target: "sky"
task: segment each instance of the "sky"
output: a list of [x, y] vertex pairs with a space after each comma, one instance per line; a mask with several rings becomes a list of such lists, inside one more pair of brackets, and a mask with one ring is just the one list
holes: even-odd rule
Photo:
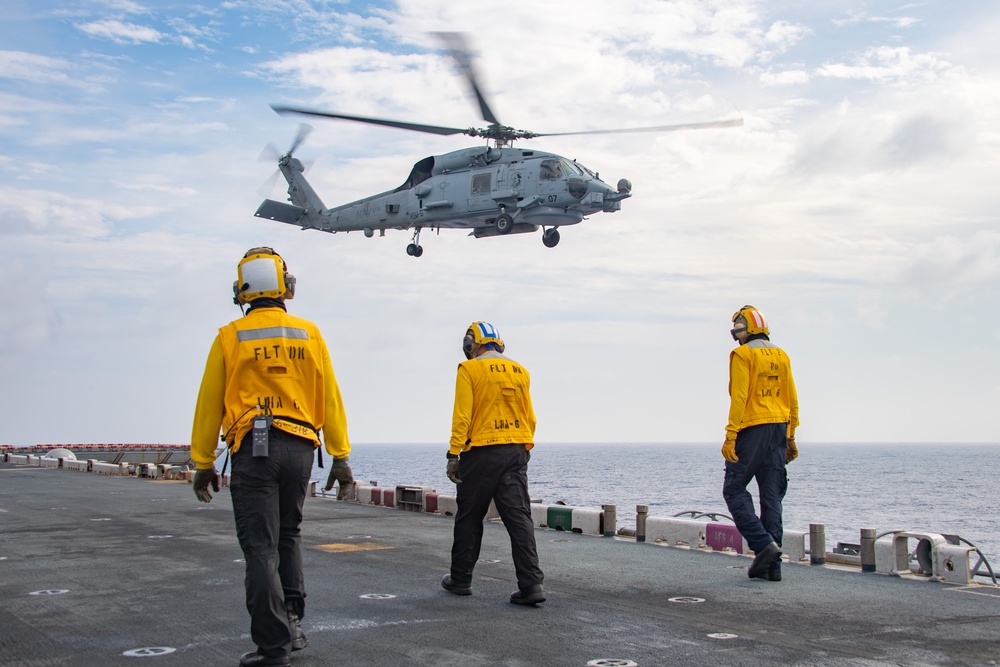
[[[236, 0], [221, 3], [7, 0], [0, 7], [0, 277], [8, 295], [0, 315], [0, 443], [187, 443], [205, 359], [218, 328], [241, 315], [230, 299], [238, 261], [251, 246], [269, 245], [282, 254], [299, 283], [289, 312], [316, 321], [328, 342], [354, 443], [447, 443], [462, 335], [471, 321], [488, 320], [500, 330], [510, 356], [530, 370], [539, 442], [722, 442], [726, 420], [730, 318], [743, 304], [755, 304], [769, 319], [772, 340], [790, 356], [800, 399], [799, 444], [846, 442], [995, 442], [1000, 338], [1000, 41], [1000, 10], [989, 3], [707, 0], [531, 2]], [[744, 118], [744, 127], [668, 133], [549, 137], [516, 144], [578, 159], [611, 184], [628, 177], [634, 189], [620, 209], [562, 229], [559, 246], [545, 249], [538, 233], [477, 240], [456, 229], [422, 233], [423, 257], [406, 256], [409, 232], [389, 230], [383, 238], [307, 231], [252, 216], [264, 196], [283, 201], [266, 146], [287, 150], [301, 121], [272, 112], [271, 102], [434, 125], [486, 127], [453, 62], [432, 35], [438, 31], [466, 32], [490, 106], [504, 124], [537, 132], [567, 132]], [[420, 158], [482, 144], [480, 140], [313, 119], [314, 130], [297, 152], [322, 199], [332, 206], [395, 188]]]

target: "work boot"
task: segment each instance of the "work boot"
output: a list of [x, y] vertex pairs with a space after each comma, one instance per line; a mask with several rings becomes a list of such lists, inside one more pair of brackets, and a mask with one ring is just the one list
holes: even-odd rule
[[291, 663], [289, 655], [272, 657], [260, 655], [257, 651], [253, 651], [242, 654], [239, 663], [241, 667], [290, 667]]
[[543, 586], [539, 584], [519, 589], [510, 595], [510, 602], [514, 604], [525, 605], [536, 605], [546, 600], [546, 596], [543, 590]]
[[298, 615], [292, 613], [288, 613], [288, 617], [291, 639], [291, 651], [298, 651], [304, 649], [308, 646], [308, 640], [301, 628], [301, 621]]
[[775, 562], [779, 561], [782, 554], [779, 546], [774, 542], [770, 542], [756, 553], [754, 560], [748, 569], [748, 578], [765, 578], [769, 569]]
[[453, 582], [450, 574], [446, 574], [441, 581], [441, 586], [446, 590], [457, 595], [467, 596], [472, 594], [472, 590], [471, 585], [462, 586]]

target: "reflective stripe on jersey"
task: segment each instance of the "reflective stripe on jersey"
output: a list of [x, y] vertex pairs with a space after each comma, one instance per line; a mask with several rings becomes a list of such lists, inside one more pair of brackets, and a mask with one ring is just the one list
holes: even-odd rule
[[237, 339], [241, 342], [271, 338], [282, 338], [308, 340], [309, 336], [308, 332], [304, 329], [292, 327], [276, 326], [257, 329], [247, 330], [242, 330], [237, 332]]

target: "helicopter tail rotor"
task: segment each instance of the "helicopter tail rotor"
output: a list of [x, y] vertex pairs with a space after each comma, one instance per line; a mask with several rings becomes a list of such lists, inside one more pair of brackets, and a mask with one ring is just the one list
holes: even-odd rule
[[[273, 143], [267, 143], [257, 160], [280, 164], [289, 160], [293, 157], [294, 153], [301, 145], [313, 130], [312, 126], [302, 122], [288, 151], [282, 154]], [[269, 197], [280, 174], [280, 169], [276, 169], [266, 181], [258, 188], [257, 192], [260, 196]], [[302, 168], [305, 173], [312, 164], [312, 160]]]

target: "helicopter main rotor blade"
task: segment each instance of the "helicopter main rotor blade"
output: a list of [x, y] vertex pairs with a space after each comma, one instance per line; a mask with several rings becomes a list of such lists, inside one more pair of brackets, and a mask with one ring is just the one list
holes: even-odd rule
[[438, 32], [434, 35], [442, 41], [445, 47], [461, 69], [477, 100], [483, 119], [494, 125], [501, 124], [491, 109], [478, 83], [478, 77], [474, 68], [471, 53], [462, 34], [455, 32]]
[[347, 120], [416, 131], [440, 135], [469, 134], [469, 128], [454, 128], [420, 124], [361, 116], [349, 115], [304, 108], [272, 104], [271, 107], [278, 113], [283, 115], [291, 113], [312, 116]]
[[534, 133], [533, 137], [545, 137], [579, 135], [612, 134], [650, 132], [663, 132], [696, 129], [723, 128], [728, 127], [741, 127], [744, 123], [742, 117], [741, 118], [721, 121], [712, 121], [648, 127], [600, 130], [554, 133]]

